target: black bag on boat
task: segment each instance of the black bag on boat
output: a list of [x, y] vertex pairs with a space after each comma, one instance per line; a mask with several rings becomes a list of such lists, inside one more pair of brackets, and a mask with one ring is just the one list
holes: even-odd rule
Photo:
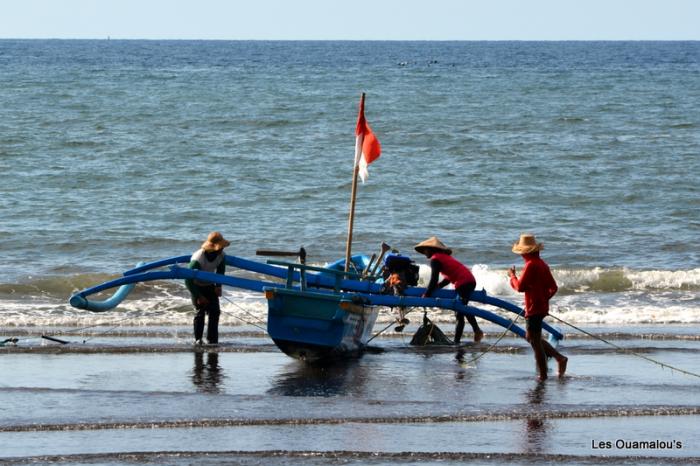
[[409, 257], [397, 254], [390, 254], [385, 260], [383, 270], [383, 278], [386, 280], [393, 276], [401, 280], [404, 286], [415, 286], [418, 284], [419, 274], [419, 266], [414, 263]]

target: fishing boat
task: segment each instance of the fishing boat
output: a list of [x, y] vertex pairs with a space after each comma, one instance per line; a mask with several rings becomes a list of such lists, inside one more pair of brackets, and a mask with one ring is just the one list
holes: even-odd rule
[[[181, 255], [145, 264], [124, 272], [121, 277], [75, 293], [68, 302], [74, 307], [94, 312], [105, 312], [115, 308], [126, 299], [136, 284], [159, 280], [177, 280], [192, 279], [265, 294], [268, 305], [268, 333], [277, 346], [288, 355], [309, 361], [333, 357], [359, 356], [367, 346], [380, 308], [414, 307], [447, 309], [467, 315], [473, 315], [498, 325], [523, 338], [526, 332], [514, 321], [489, 310], [471, 305], [465, 306], [453, 290], [439, 289], [429, 298], [422, 297], [425, 287], [408, 287], [402, 296], [384, 294], [383, 285], [372, 277], [363, 279], [354, 272], [345, 272], [333, 268], [309, 266], [304, 264], [273, 261], [261, 262], [230, 255], [225, 256], [226, 265], [232, 269], [264, 275], [268, 280], [252, 279], [229, 274], [224, 275], [186, 268], [179, 265], [189, 263], [190, 255]], [[525, 313], [518, 305], [488, 295], [483, 289], [472, 293], [470, 303], [481, 303], [520, 316]], [[543, 327], [550, 335], [550, 341], [556, 342], [564, 337], [558, 330], [544, 323]], [[116, 288], [115, 294], [103, 300], [92, 299], [91, 296]]]
[[[104, 312], [116, 307], [126, 298], [137, 283], [150, 281], [171, 279], [178, 280], [190, 279], [264, 293], [268, 304], [267, 330], [274, 343], [284, 352], [293, 357], [310, 361], [329, 358], [361, 355], [371, 338], [372, 331], [381, 307], [397, 308], [416, 307], [448, 309], [463, 314], [476, 316], [497, 324], [520, 336], [525, 337], [525, 331], [513, 321], [488, 310], [464, 305], [453, 290], [438, 290], [429, 298], [424, 298], [425, 288], [410, 286], [397, 295], [387, 294], [375, 274], [390, 246], [383, 242], [379, 258], [351, 254], [352, 234], [358, 176], [365, 178], [367, 165], [379, 157], [380, 149], [379, 143], [364, 119], [364, 97], [362, 93], [356, 131], [356, 146], [345, 258], [323, 267], [305, 265], [306, 251], [302, 248], [292, 253], [275, 251], [257, 250], [258, 255], [277, 256], [298, 256], [300, 263], [269, 260], [265, 263], [229, 255], [225, 256], [227, 267], [263, 275], [270, 278], [263, 280], [211, 273], [179, 266], [190, 261], [190, 256], [177, 256], [141, 265], [123, 273], [122, 277], [76, 293], [70, 299], [70, 304], [77, 308], [97, 312]], [[522, 316], [523, 310], [514, 304], [488, 296], [484, 290], [472, 293], [471, 302], [479, 302]], [[112, 288], [118, 288], [112, 297], [101, 301], [89, 297]], [[542, 324], [556, 342], [563, 335], [546, 324]]]

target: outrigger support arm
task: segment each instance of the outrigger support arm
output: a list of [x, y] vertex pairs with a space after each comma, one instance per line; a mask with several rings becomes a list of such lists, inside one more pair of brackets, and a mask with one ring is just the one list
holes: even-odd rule
[[[311, 271], [321, 271], [325, 273], [308, 273], [304, 270], [306, 286], [319, 288], [319, 292], [332, 292], [337, 289], [350, 297], [357, 296], [372, 305], [389, 306], [429, 307], [450, 309], [462, 314], [480, 317], [507, 328], [524, 338], [524, 331], [509, 320], [491, 312], [461, 303], [454, 290], [438, 289], [431, 298], [422, 298], [425, 288], [410, 287], [405, 290], [406, 296], [381, 295], [381, 284], [344, 278], [345, 273], [335, 274], [326, 269], [299, 264], [276, 262], [272, 265], [226, 255], [226, 264], [236, 268], [283, 279], [293, 283], [301, 283], [301, 274], [297, 269], [307, 268]], [[74, 307], [95, 312], [102, 312], [112, 309], [121, 303], [133, 288], [135, 283], [167, 279], [186, 279], [190, 278], [252, 291], [261, 292], [267, 287], [284, 287], [285, 283], [279, 283], [242, 278], [180, 267], [175, 264], [188, 263], [191, 256], [177, 256], [138, 266], [124, 273], [122, 277], [76, 293], [70, 299], [70, 304]], [[506, 301], [489, 296], [484, 290], [472, 292], [469, 302], [477, 302], [497, 307], [519, 315], [523, 315], [523, 309]], [[112, 297], [104, 301], [88, 300], [87, 296], [116, 287], [120, 287]], [[555, 340], [561, 340], [563, 335], [547, 323], [543, 323], [543, 327]], [[154, 271], [153, 269], [170, 265], [169, 270]]]
[[[510, 330], [514, 333], [521, 337], [525, 338], [525, 331], [511, 320], [505, 318], [486, 310], [471, 306], [465, 306], [460, 299], [440, 298], [400, 297], [389, 295], [365, 295], [368, 302], [373, 305], [390, 306], [425, 307], [435, 307], [445, 309], [451, 309], [458, 313], [465, 315], [472, 315], [490, 321]], [[561, 334], [555, 331], [554, 338], [561, 339]], [[395, 301], [399, 298], [399, 304]]]

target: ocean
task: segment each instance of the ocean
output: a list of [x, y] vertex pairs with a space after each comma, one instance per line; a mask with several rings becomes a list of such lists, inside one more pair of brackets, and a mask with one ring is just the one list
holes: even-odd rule
[[142, 262], [193, 252], [211, 230], [220, 230], [234, 242], [228, 253], [253, 258], [256, 248], [307, 249], [310, 262], [321, 264], [344, 256], [359, 93], [367, 92], [367, 119], [384, 147], [382, 157], [370, 167], [370, 178], [359, 189], [353, 251], [370, 255], [384, 242], [414, 257], [413, 245], [434, 234], [455, 250], [455, 256], [477, 270], [480, 286], [492, 293], [512, 297], [503, 271], [521, 262], [509, 249], [522, 231], [536, 234], [562, 288], [560, 303], [576, 322], [700, 323], [700, 104], [700, 46], [694, 42], [298, 42], [4, 41], [0, 42], [0, 168], [4, 174], [0, 211], [0, 305], [2, 326], [52, 322], [60, 314], [67, 325], [80, 318], [66, 305], [70, 293]]
[[[306, 249], [309, 263], [321, 265], [344, 257], [359, 94], [366, 93], [366, 118], [382, 145], [382, 156], [369, 167], [369, 179], [358, 187], [353, 253], [378, 254], [382, 241], [425, 265], [412, 246], [435, 234], [475, 273], [478, 289], [519, 304], [523, 300], [507, 284], [506, 270], [523, 262], [510, 248], [522, 232], [535, 233], [561, 290], [552, 301], [552, 315], [643, 352], [649, 344], [683, 368], [698, 372], [700, 303], [700, 42], [361, 42], [44, 40], [0, 40], [0, 338], [18, 338], [17, 346], [3, 354], [1, 396], [11, 402], [69, 406], [49, 420], [37, 410], [7, 416], [0, 429], [7, 436], [26, 436], [0, 457], [57, 453], [93, 454], [85, 438], [57, 441], [35, 454], [28, 439], [45, 435], [26, 426], [40, 424], [57, 437], [65, 424], [99, 437], [105, 433], [89, 426], [112, 419], [138, 429], [170, 417], [147, 407], [169, 389], [159, 382], [139, 393], [118, 383], [119, 359], [161, 355], [168, 364], [191, 366], [191, 306], [185, 285], [176, 281], [142, 284], [117, 310], [97, 314], [71, 308], [67, 299], [75, 292], [114, 277], [140, 262], [193, 253], [213, 229], [232, 241], [228, 254], [254, 259], [256, 249]], [[342, 398], [352, 410], [368, 402], [389, 403], [377, 422], [366, 412], [360, 422], [397, 440], [406, 435], [385, 419], [424, 416], [415, 429], [423, 436], [434, 412], [380, 392], [379, 399], [349, 386], [343, 375], [308, 374], [274, 348], [264, 334], [266, 303], [259, 294], [226, 289], [221, 322], [225, 345], [215, 367], [226, 367], [231, 379], [218, 385], [223, 394], [237, 397], [241, 411], [220, 415], [244, 418], [250, 396], [261, 406], [246, 429], [251, 442], [268, 431], [259, 413], [294, 400], [293, 420], [304, 416], [304, 399], [313, 399], [312, 415], [322, 413], [326, 397]], [[591, 365], [570, 367], [583, 391], [559, 385], [554, 392], [575, 404], [575, 394], [594, 404], [586, 384], [600, 392], [628, 388], [639, 395], [678, 391], [678, 400], [646, 400], [654, 416], [678, 402], [684, 407], [672, 415], [696, 424], [699, 400], [694, 379], [676, 379], [670, 387], [653, 378], [634, 388], [635, 371], [623, 382], [607, 364], [604, 381], [598, 379], [600, 351], [617, 364], [630, 364], [625, 358], [558, 322], [571, 339], [568, 348]], [[431, 357], [405, 350], [403, 336], [390, 331], [376, 340], [390, 355], [368, 355], [349, 371], [374, 388], [400, 379], [400, 368], [423, 366], [427, 372], [410, 376], [415, 384], [428, 374], [431, 361], [449, 373], [454, 354]], [[412, 446], [419, 461], [487, 461], [479, 454], [523, 454], [503, 461], [537, 461], [517, 441], [509, 448], [496, 441], [481, 447], [434, 457], [421, 441]], [[66, 335], [79, 349], [43, 369], [59, 378], [43, 380], [41, 362], [53, 350], [40, 335]], [[85, 421], [70, 410], [85, 403], [99, 411], [105, 390], [143, 410], [120, 412], [116, 406]], [[523, 359], [522, 375], [487, 383], [529, 385], [535, 367], [525, 345], [507, 337], [505, 344]], [[513, 432], [456, 416], [451, 403], [438, 404], [436, 411], [465, 431], [475, 423], [494, 436]], [[188, 376], [176, 383], [177, 403], [212, 401], [212, 392], [198, 395]], [[521, 419], [523, 399], [504, 408], [495, 395], [468, 405], [477, 411], [487, 405]], [[333, 440], [326, 449], [349, 463], [365, 464], [372, 458], [338, 453], [363, 448]], [[252, 394], [231, 381], [262, 364], [266, 367]], [[281, 446], [263, 444], [254, 451], [295, 451], [291, 421], [283, 426]], [[154, 367], [141, 358], [124, 378], [138, 385]], [[410, 461], [374, 439], [367, 442], [385, 455], [376, 464]], [[461, 389], [458, 369], [429, 402]], [[165, 434], [168, 452], [182, 445], [182, 427], [167, 425], [176, 433]], [[449, 333], [454, 319], [451, 313], [431, 310], [429, 315]], [[331, 395], [303, 384], [307, 376], [323, 385], [343, 378]], [[512, 366], [506, 349], [488, 366], [507, 373]], [[119, 452], [129, 452], [132, 440], [106, 436]], [[102, 370], [96, 361], [107, 347], [118, 353]], [[564, 436], [574, 443], [592, 429], [584, 425]], [[625, 399], [615, 399], [607, 413], [622, 413]], [[88, 359], [95, 372], [89, 381], [79, 369]], [[177, 422], [197, 419], [197, 413], [183, 408]], [[629, 366], [640, 372], [657, 369], [642, 360]], [[231, 441], [215, 425], [206, 425], [221, 442]], [[387, 313], [377, 320], [380, 329], [395, 317]], [[501, 332], [486, 326], [488, 344]], [[57, 371], [67, 371], [83, 382], [65, 380]], [[421, 400], [422, 394], [411, 388], [407, 399]], [[275, 377], [298, 386], [278, 388]], [[198, 445], [183, 446], [197, 460]], [[653, 423], [664, 436], [674, 428]], [[548, 408], [552, 413], [571, 412], [558, 405]], [[194, 372], [206, 367], [195, 355]], [[560, 447], [548, 451], [553, 455], [568, 453]], [[576, 449], [599, 458], [589, 447]], [[689, 441], [700, 438], [696, 425]], [[313, 424], [305, 434], [318, 436]]]

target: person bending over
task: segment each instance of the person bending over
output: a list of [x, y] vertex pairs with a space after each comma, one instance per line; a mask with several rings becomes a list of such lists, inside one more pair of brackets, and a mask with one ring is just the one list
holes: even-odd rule
[[[469, 269], [451, 256], [452, 250], [445, 246], [437, 237], [433, 236], [415, 246], [415, 250], [424, 255], [430, 260], [431, 278], [423, 297], [430, 297], [435, 290], [443, 287], [450, 283], [454, 285], [456, 292], [460, 297], [464, 305], [468, 305], [469, 299], [476, 286], [476, 280]], [[454, 343], [459, 346], [465, 324], [465, 314], [455, 313], [456, 321]], [[466, 317], [472, 328], [475, 342], [481, 341], [483, 334], [474, 316], [468, 314]], [[440, 274], [444, 276], [443, 280], [438, 282]]]
[[[221, 285], [194, 279], [186, 279], [185, 283], [191, 294], [192, 302], [195, 308], [196, 312], [193, 322], [195, 343], [201, 346], [205, 322], [205, 316], [208, 316], [207, 335], [207, 343], [212, 344], [218, 344], [218, 324], [220, 312], [219, 298], [222, 293]], [[225, 239], [220, 232], [211, 232], [199, 250], [193, 253], [188, 268], [214, 273], [225, 274], [225, 261], [224, 248], [230, 245], [229, 241]]]

